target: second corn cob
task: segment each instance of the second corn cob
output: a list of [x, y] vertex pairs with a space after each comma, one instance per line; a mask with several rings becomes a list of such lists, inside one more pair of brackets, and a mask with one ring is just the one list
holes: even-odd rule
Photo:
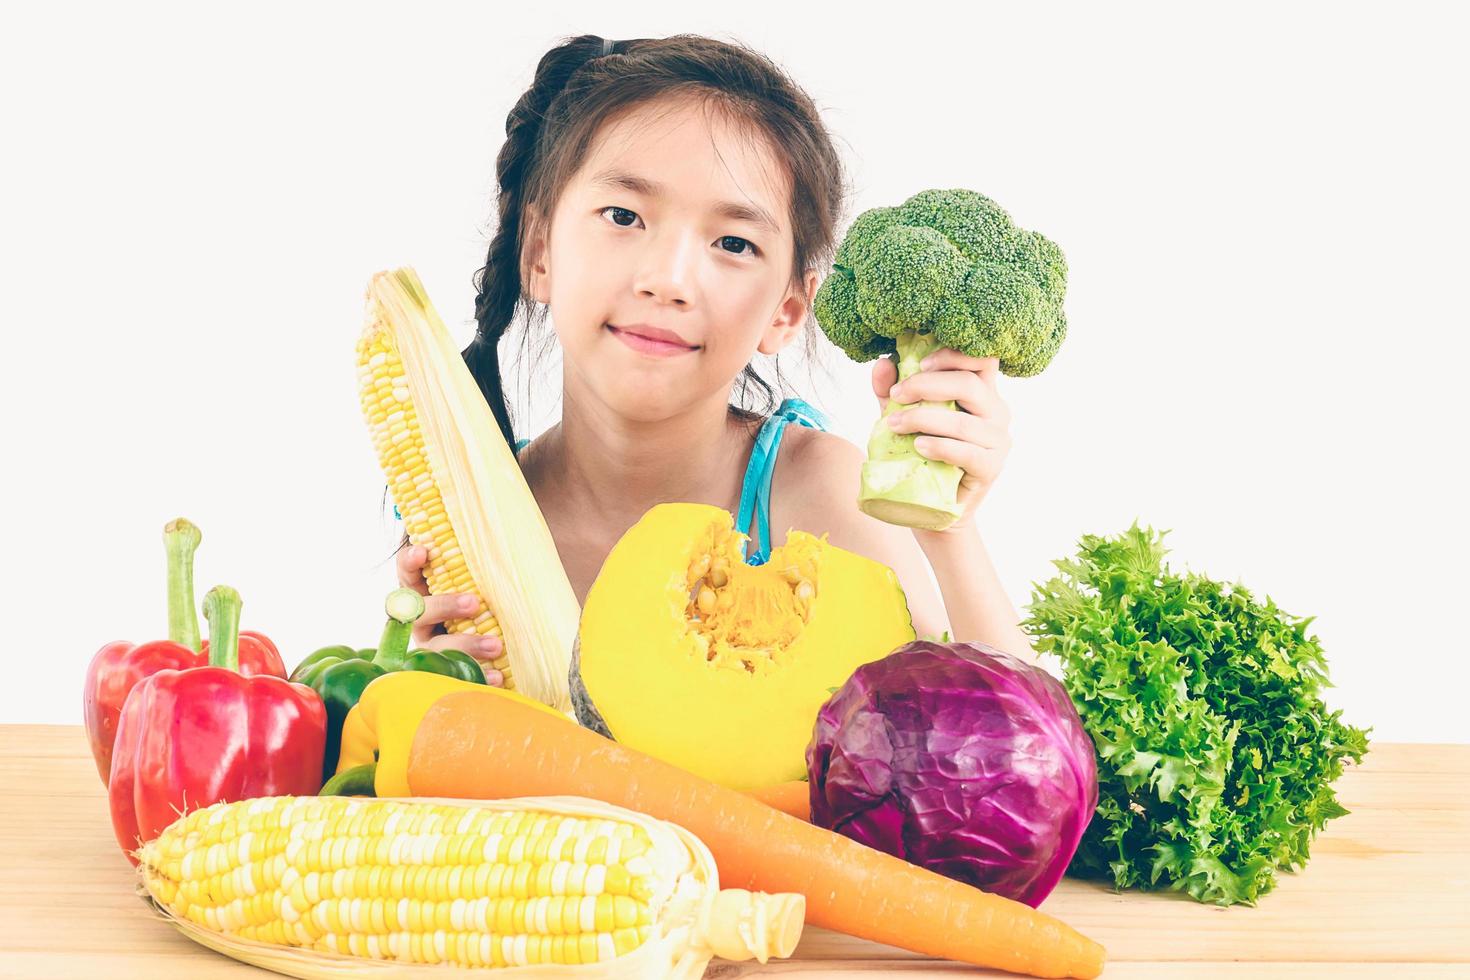
[[741, 959], [791, 955], [805, 911], [803, 897], [720, 890], [713, 860], [697, 838], [676, 826], [616, 807], [568, 797], [469, 803], [461, 801], [371, 800], [342, 797], [270, 797], [192, 811], [139, 851], [143, 883], [154, 900], [190, 937], [247, 962], [308, 978], [345, 956], [398, 964], [452, 964], [464, 967], [568, 966], [566, 978], [699, 977], [712, 955]]

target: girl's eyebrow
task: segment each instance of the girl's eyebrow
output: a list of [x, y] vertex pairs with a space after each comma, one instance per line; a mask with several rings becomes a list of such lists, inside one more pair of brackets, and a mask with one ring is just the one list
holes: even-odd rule
[[[661, 197], [665, 191], [662, 185], [647, 178], [617, 169], [608, 169], [596, 175], [593, 179], [592, 184], [620, 188], [649, 197]], [[748, 221], [764, 227], [773, 234], [780, 234], [779, 226], [763, 209], [747, 204], [736, 202], [717, 202], [714, 206], [714, 212], [730, 219]]]

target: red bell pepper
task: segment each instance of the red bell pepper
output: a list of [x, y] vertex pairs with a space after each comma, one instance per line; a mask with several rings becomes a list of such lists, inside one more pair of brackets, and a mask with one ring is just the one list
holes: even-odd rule
[[309, 687], [269, 675], [246, 676], [238, 671], [239, 595], [233, 588], [218, 586], [205, 596], [204, 608], [214, 642], [209, 665], [181, 670], [163, 669], [140, 680], [128, 698], [120, 715], [109, 783], [109, 799], [116, 838], [134, 865], [133, 850], [153, 839], [184, 812], [222, 802], [277, 795], [313, 795], [320, 789], [327, 721], [322, 699]]
[[[167, 564], [169, 639], [135, 645], [125, 640], [108, 643], [95, 654], [89, 666], [84, 684], [84, 721], [99, 774], [105, 786], [108, 781], [119, 716], [130, 691], [142, 679], [163, 669], [183, 670], [208, 664], [208, 642], [201, 647], [198, 623], [194, 609], [193, 558], [202, 536], [199, 529], [181, 517], [164, 526]], [[278, 650], [270, 640], [257, 632], [241, 632], [238, 658], [242, 675], [268, 674], [284, 678], [288, 675]]]

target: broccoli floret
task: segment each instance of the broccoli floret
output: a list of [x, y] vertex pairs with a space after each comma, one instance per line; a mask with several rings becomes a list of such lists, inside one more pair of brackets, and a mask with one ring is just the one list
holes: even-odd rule
[[[992, 199], [967, 189], [921, 191], [897, 207], [866, 210], [851, 226], [834, 257], [834, 268], [815, 297], [814, 313], [830, 340], [859, 363], [897, 352], [900, 381], [918, 371], [918, 362], [936, 349], [949, 347], [975, 357], [997, 357], [1003, 374], [1020, 377], [1037, 375], [1050, 363], [1065, 335], [1066, 260], [1057, 245], [1039, 234], [1019, 229]], [[945, 528], [960, 515], [955, 496], [962, 472], [954, 465], [926, 460], [913, 450], [913, 436], [894, 434], [881, 419], [870, 437], [859, 504], [866, 513], [891, 523], [928, 528]]]

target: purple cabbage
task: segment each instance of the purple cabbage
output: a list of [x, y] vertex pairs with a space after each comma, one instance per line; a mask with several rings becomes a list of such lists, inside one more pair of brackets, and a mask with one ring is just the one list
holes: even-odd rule
[[1059, 882], [1099, 802], [1094, 747], [1067, 692], [1051, 674], [985, 644], [916, 641], [858, 669], [821, 709], [807, 753], [814, 823], [938, 873], [1037, 907]]

